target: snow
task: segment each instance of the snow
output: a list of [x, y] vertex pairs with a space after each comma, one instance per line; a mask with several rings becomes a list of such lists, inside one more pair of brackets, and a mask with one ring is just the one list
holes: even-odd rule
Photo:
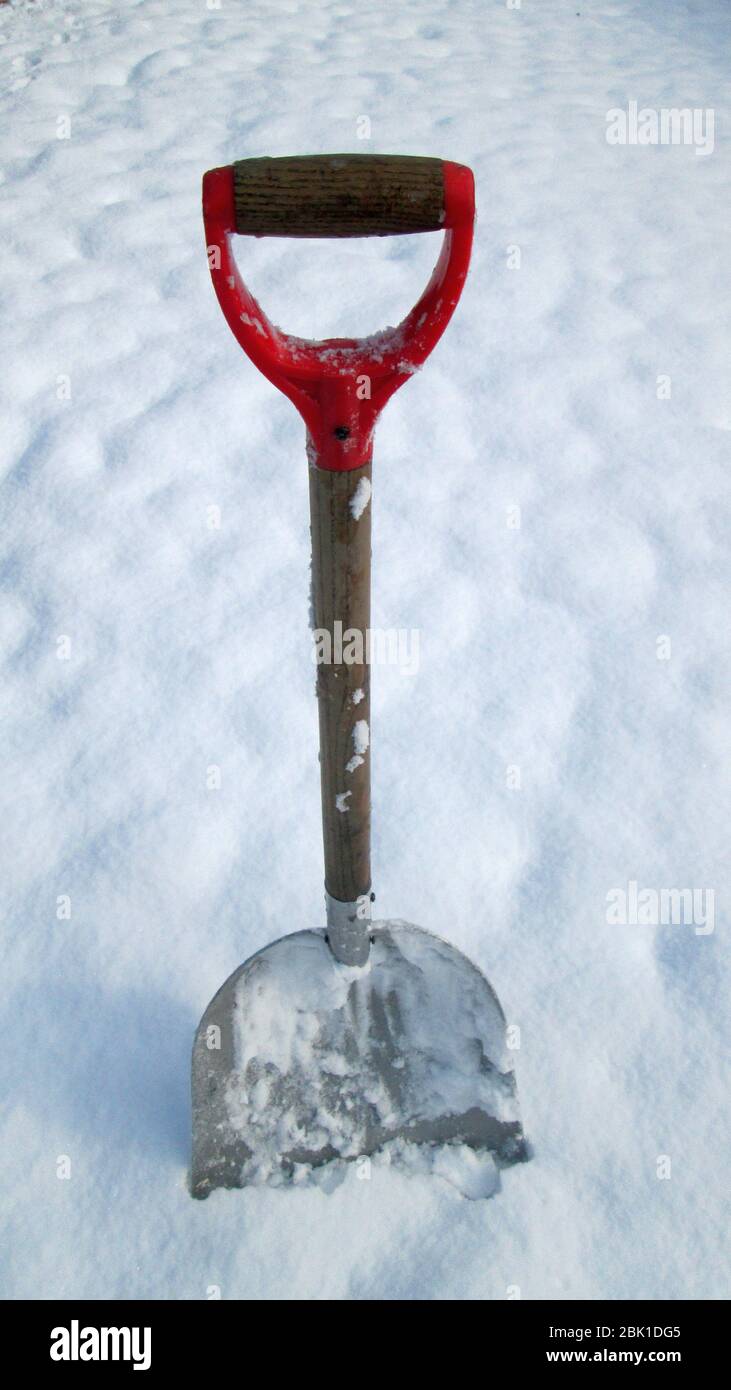
[[[369, 726], [367, 720], [357, 720], [352, 731], [352, 738], [355, 751], [345, 766], [345, 771], [351, 773], [363, 764], [365, 754], [369, 745]], [[359, 702], [354, 699], [354, 704]]]
[[359, 481], [353, 494], [350, 500], [350, 510], [355, 520], [359, 520], [366, 508], [371, 498], [371, 484], [368, 478], [362, 477]]
[[[309, 6], [179, 0], [51, 0], [0, 6], [4, 131], [2, 171], [2, 641], [4, 961], [3, 1296], [203, 1298], [304, 1299], [468, 1299], [728, 1297], [728, 775], [728, 389], [729, 7], [720, 0], [524, 0], [519, 10], [481, 0], [313, 1]], [[195, 1026], [214, 991], [246, 956], [289, 930], [323, 925], [317, 727], [307, 624], [307, 471], [301, 419], [238, 350], [210, 287], [200, 211], [201, 172], [238, 157], [347, 150], [439, 154], [475, 168], [479, 211], [473, 264], [461, 304], [433, 356], [388, 405], [375, 433], [374, 621], [422, 633], [419, 673], [407, 682], [389, 665], [374, 671], [374, 861], [378, 911], [436, 929], [488, 974], [514, 1028], [519, 1098], [534, 1157], [498, 1175], [476, 1171], [471, 1201], [459, 1153], [384, 1158], [283, 1189], [187, 1195], [189, 1053]], [[439, 235], [337, 243], [254, 240], [238, 248], [239, 264], [271, 321], [310, 338], [378, 333], [408, 312], [427, 280], [441, 239]], [[715, 150], [699, 159], [690, 146], [608, 144], [606, 113], [639, 107], [715, 109]], [[607, 922], [607, 895], [631, 884], [715, 892], [715, 929]]]
[[356, 754], [363, 754], [368, 750], [370, 738], [368, 720], [362, 719], [353, 724], [352, 737]]

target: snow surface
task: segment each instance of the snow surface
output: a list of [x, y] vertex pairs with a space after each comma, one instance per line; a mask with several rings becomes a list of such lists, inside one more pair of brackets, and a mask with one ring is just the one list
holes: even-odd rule
[[[4, 1296], [303, 1299], [503, 1299], [517, 1287], [523, 1297], [728, 1297], [728, 778], [728, 542], [729, 54], [731, 12], [724, 0], [526, 0], [515, 10], [496, 0], [307, 0], [223, 0], [219, 10], [200, 0], [48, 0], [0, 7], [3, 80], [2, 239], [2, 861], [5, 896], [2, 1111]], [[199, 1204], [187, 1195], [189, 1050], [208, 999], [242, 959], [286, 930], [323, 924], [316, 721], [307, 619], [307, 476], [301, 420], [237, 349], [210, 288], [199, 207], [202, 170], [241, 156], [347, 150], [439, 154], [474, 166], [480, 207], [473, 267], [457, 314], [428, 364], [400, 389], [378, 426], [374, 478], [374, 622], [422, 632], [418, 675], [379, 666], [373, 688], [375, 873], [379, 916], [402, 915], [441, 932], [487, 972], [520, 1042], [515, 1068], [533, 1161], [503, 1172], [492, 1200], [467, 1201], [451, 1180], [455, 1152], [420, 1177], [384, 1160], [320, 1188], [218, 1192]], [[308, 337], [379, 331], [414, 303], [435, 259], [440, 235], [332, 244], [262, 240], [239, 248], [241, 266], [271, 320]], [[606, 112], [630, 101], [716, 109], [716, 150], [607, 145]], [[607, 925], [606, 894], [629, 882], [716, 890], [716, 929]]]

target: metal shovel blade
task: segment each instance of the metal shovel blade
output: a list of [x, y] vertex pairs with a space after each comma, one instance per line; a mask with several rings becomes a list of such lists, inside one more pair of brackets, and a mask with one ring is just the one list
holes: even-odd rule
[[401, 920], [371, 924], [372, 949], [365, 967], [349, 967], [335, 960], [323, 931], [304, 930], [282, 938], [255, 954], [232, 974], [208, 1006], [195, 1036], [192, 1074], [193, 1128], [192, 1194], [203, 1198], [214, 1189], [286, 1181], [298, 1164], [320, 1165], [336, 1158], [353, 1159], [370, 1154], [397, 1137], [418, 1144], [460, 1143], [492, 1153], [500, 1164], [527, 1158], [502, 1008], [487, 980], [467, 958], [439, 937]]

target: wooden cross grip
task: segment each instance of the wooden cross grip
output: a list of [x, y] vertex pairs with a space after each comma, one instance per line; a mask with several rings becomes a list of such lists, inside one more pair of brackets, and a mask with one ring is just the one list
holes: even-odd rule
[[258, 236], [323, 237], [359, 237], [417, 233], [444, 230], [445, 221], [444, 173], [442, 160], [431, 157], [359, 154], [251, 158], [233, 163], [236, 233]]

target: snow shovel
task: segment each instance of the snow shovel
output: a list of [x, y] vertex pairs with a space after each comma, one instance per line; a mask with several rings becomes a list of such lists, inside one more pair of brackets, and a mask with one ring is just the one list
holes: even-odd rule
[[[199, 1198], [215, 1189], [300, 1180], [305, 1170], [335, 1160], [360, 1160], [394, 1141], [400, 1152], [419, 1146], [463, 1145], [490, 1152], [499, 1166], [527, 1157], [504, 1018], [497, 996], [481, 972], [451, 944], [405, 921], [373, 921], [370, 855], [370, 672], [365, 638], [370, 625], [371, 459], [374, 424], [387, 399], [421, 366], [445, 329], [460, 296], [469, 264], [474, 214], [473, 176], [467, 167], [433, 158], [342, 154], [338, 155], [249, 159], [206, 173], [202, 185], [206, 243], [214, 288], [234, 336], [257, 367], [292, 400], [306, 422], [310, 488], [313, 622], [318, 642], [317, 683], [325, 876], [325, 926], [292, 932], [259, 950], [232, 974], [207, 1007], [195, 1036], [192, 1071], [193, 1148], [191, 1190]], [[274, 326], [246, 288], [232, 259], [231, 236], [352, 237], [437, 231], [446, 233], [435, 270], [419, 301], [400, 325], [362, 339], [301, 340]]]

